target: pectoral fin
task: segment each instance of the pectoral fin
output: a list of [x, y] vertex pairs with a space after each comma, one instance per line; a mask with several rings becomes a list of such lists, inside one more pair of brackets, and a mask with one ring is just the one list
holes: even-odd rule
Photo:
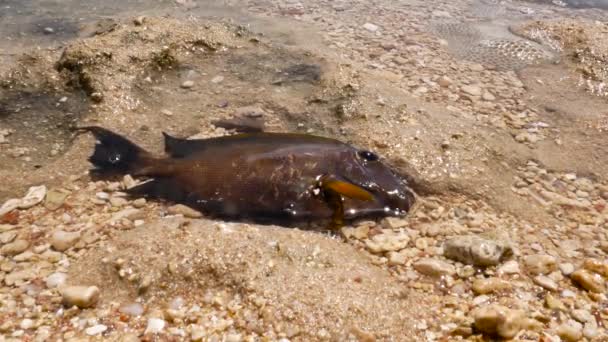
[[329, 227], [331, 230], [341, 228], [344, 224], [344, 205], [342, 196], [349, 198], [366, 201], [371, 201], [374, 197], [371, 193], [361, 187], [333, 176], [323, 176], [319, 181], [319, 187], [322, 191], [326, 202], [333, 209], [332, 220]]

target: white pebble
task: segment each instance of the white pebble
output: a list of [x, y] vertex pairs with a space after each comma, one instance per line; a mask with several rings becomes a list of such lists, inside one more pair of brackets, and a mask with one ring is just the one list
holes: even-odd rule
[[165, 325], [165, 321], [163, 319], [155, 318], [150, 318], [148, 321], [147, 326], [145, 332], [145, 334], [152, 333], [159, 333], [163, 331]]
[[86, 334], [91, 336], [98, 335], [104, 332], [108, 329], [107, 326], [106, 326], [102, 324], [98, 324], [90, 327], [85, 330], [85, 332]]

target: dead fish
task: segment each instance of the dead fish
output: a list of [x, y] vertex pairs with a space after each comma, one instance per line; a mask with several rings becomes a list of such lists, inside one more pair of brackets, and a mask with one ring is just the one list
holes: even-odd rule
[[158, 198], [185, 204], [206, 214], [232, 219], [242, 219], [264, 223], [268, 222], [285, 224], [330, 219], [330, 228], [340, 228], [346, 220], [367, 217], [400, 216], [405, 215], [413, 204], [415, 197], [405, 182], [399, 177], [373, 152], [358, 149], [339, 140], [303, 134], [281, 133], [248, 133], [209, 139], [189, 140], [174, 138], [165, 133], [167, 158], [156, 157], [122, 136], [101, 127], [79, 127], [80, 131], [90, 132], [98, 139], [95, 149], [89, 160], [95, 167], [97, 172], [115, 172], [152, 179], [128, 190], [129, 194]]

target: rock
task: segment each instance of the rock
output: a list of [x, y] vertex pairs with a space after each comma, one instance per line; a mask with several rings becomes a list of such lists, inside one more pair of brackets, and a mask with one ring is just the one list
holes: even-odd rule
[[13, 256], [21, 253], [25, 251], [29, 247], [29, 243], [27, 240], [19, 239], [7, 244], [6, 244], [0, 248], [0, 255], [9, 256]]
[[67, 273], [57, 272], [48, 276], [45, 281], [47, 288], [60, 288], [64, 286], [67, 280]]
[[97, 302], [99, 298], [100, 294], [99, 289], [95, 286], [70, 286], [59, 289], [63, 298], [63, 304], [68, 307], [76, 306], [80, 308], [88, 308], [94, 306]]
[[450, 86], [453, 82], [449, 77], [445, 76], [441, 76], [438, 80], [437, 82], [441, 87], [446, 88]]
[[592, 272], [594, 272], [601, 275], [605, 277], [608, 277], [608, 263], [602, 263], [601, 261], [592, 259], [586, 259], [583, 264], [583, 268]]
[[388, 264], [391, 266], [399, 265], [403, 265], [406, 263], [407, 259], [406, 255], [403, 253], [392, 251], [388, 253]]
[[65, 190], [57, 189], [52, 189], [47, 192], [46, 197], [44, 203], [45, 208], [51, 211], [57, 210], [62, 206], [69, 194], [69, 192]]
[[147, 202], [145, 198], [140, 198], [133, 201], [133, 206], [136, 208], [141, 208], [145, 206]]
[[215, 77], [211, 79], [211, 82], [215, 84], [220, 83], [224, 80], [224, 77], [222, 76], [215, 76]]
[[443, 246], [444, 250], [444, 254], [447, 258], [461, 262], [465, 264], [485, 267], [490, 266], [497, 265], [513, 255], [513, 250], [509, 245], [495, 241], [484, 239], [477, 236], [470, 235], [468, 236], [459, 236], [446, 241]]
[[494, 277], [491, 278], [477, 279], [473, 282], [472, 286], [472, 290], [477, 294], [487, 294], [500, 291], [511, 290], [511, 284], [504, 280]]
[[26, 318], [21, 321], [20, 325], [19, 325], [21, 329], [26, 330], [32, 328], [34, 325], [34, 321]]
[[8, 199], [0, 208], [0, 216], [2, 216], [18, 208], [21, 201], [20, 199]]
[[14, 271], [8, 274], [4, 279], [5, 284], [9, 286], [15, 285], [15, 284], [35, 278], [37, 275], [33, 269], [25, 269], [18, 271]]
[[259, 106], [244, 106], [246, 107], [241, 107], [235, 110], [235, 116], [240, 117], [259, 118], [265, 115], [266, 114], [264, 110]]
[[467, 94], [474, 96], [480, 96], [482, 95], [482, 91], [481, 87], [474, 85], [466, 85], [461, 87], [461, 91]]
[[583, 326], [579, 323], [573, 320], [569, 320], [569, 321], [557, 327], [556, 332], [559, 337], [563, 340], [569, 342], [574, 342], [579, 341], [582, 337], [582, 332]]
[[17, 233], [13, 231], [9, 231], [0, 234], [0, 244], [7, 244], [11, 242], [17, 237]]
[[520, 273], [520, 269], [519, 264], [517, 261], [513, 260], [509, 260], [502, 265], [497, 270], [499, 274], [516, 274]]
[[590, 272], [586, 270], [581, 269], [574, 272], [570, 275], [571, 279], [577, 284], [588, 291], [597, 293], [601, 293], [605, 291], [605, 286], [604, 281], [600, 275]]
[[60, 230], [53, 233], [50, 243], [55, 250], [62, 252], [70, 248], [76, 244], [79, 240], [81, 235], [80, 232], [67, 232]]
[[564, 264], [560, 264], [559, 267], [560, 270], [564, 276], [568, 276], [572, 273], [574, 272], [575, 268], [573, 264], [569, 263], [562, 263]]
[[102, 324], [98, 324], [85, 329], [85, 333], [90, 336], [93, 336], [101, 334], [107, 330], [109, 328], [108, 327]]
[[125, 218], [130, 220], [134, 220], [143, 217], [143, 212], [139, 209], [128, 207], [114, 214], [109, 220], [110, 223], [117, 222]]
[[202, 213], [187, 206], [181, 204], [177, 204], [172, 206], [171, 206], [167, 209], [169, 214], [174, 215], [178, 215], [180, 214], [188, 218], [198, 218], [202, 217]]
[[524, 312], [517, 310], [512, 310], [500, 305], [492, 304], [487, 306], [476, 309], [473, 313], [475, 328], [483, 333], [491, 336], [496, 335], [503, 338], [508, 339], [514, 338], [522, 328], [524, 317]]
[[43, 30], [44, 34], [52, 34], [56, 31], [53, 28], [49, 27], [45, 27]]
[[120, 207], [124, 206], [128, 203], [127, 199], [126, 199], [122, 197], [111, 197], [109, 201], [112, 206], [115, 207]]
[[371, 32], [375, 32], [378, 31], [379, 27], [377, 25], [370, 23], [364, 23], [366, 24], [362, 25], [363, 28]]
[[194, 81], [190, 80], [185, 80], [180, 86], [181, 88], [188, 89], [192, 88], [194, 85]]
[[407, 226], [407, 220], [397, 217], [387, 217], [381, 220], [381, 222], [382, 226], [388, 229], [398, 229]]
[[483, 93], [482, 98], [485, 101], [492, 101], [496, 100], [496, 97], [491, 93], [487, 91]]
[[598, 329], [597, 323], [588, 323], [584, 325], [583, 334], [584, 337], [590, 340], [594, 340], [599, 337], [600, 333]]
[[149, 318], [148, 321], [147, 326], [145, 330], [145, 334], [149, 333], [154, 334], [159, 333], [163, 331], [165, 325], [165, 321], [163, 319], [155, 318]]
[[571, 311], [571, 316], [580, 323], [595, 322], [595, 318], [592, 313], [586, 310], [580, 309], [576, 310]]
[[415, 270], [422, 274], [436, 277], [444, 275], [452, 275], [456, 274], [456, 270], [454, 266], [446, 262], [437, 259], [427, 258], [423, 258], [414, 263], [413, 266]]
[[28, 192], [24, 198], [22, 198], [20, 203], [18, 207], [21, 209], [27, 209], [32, 207], [42, 202], [46, 195], [47, 190], [46, 186], [42, 185], [40, 186], [34, 186], [29, 188]]
[[240, 334], [228, 334], [225, 338], [224, 342], [241, 342], [242, 340], [242, 338]]
[[140, 26], [144, 24], [146, 17], [144, 16], [139, 16], [134, 19], [133, 22], [135, 26]]
[[524, 257], [523, 262], [525, 270], [532, 275], [545, 274], [551, 273], [557, 269], [557, 263], [555, 257], [549, 255], [543, 254], [536, 254]]
[[201, 326], [197, 325], [192, 325], [191, 332], [191, 341], [203, 341], [204, 338], [206, 334], [206, 330]]
[[385, 230], [382, 234], [375, 235], [370, 239], [365, 241], [366, 247], [373, 253], [382, 253], [392, 251], [398, 251], [405, 248], [409, 244], [410, 239], [407, 233], [403, 231], [399, 232], [389, 231]]
[[354, 238], [355, 239], [362, 240], [367, 238], [369, 234], [370, 228], [368, 225], [359, 225], [361, 226], [353, 227], [342, 227], [341, 231], [345, 238], [348, 239]]
[[548, 277], [543, 275], [537, 275], [537, 276], [533, 278], [534, 283], [548, 290], [553, 291], [557, 291], [558, 289], [558, 285], [555, 281]]
[[138, 303], [131, 303], [123, 305], [119, 308], [119, 312], [132, 316], [141, 316], [144, 312], [144, 308], [142, 304]]

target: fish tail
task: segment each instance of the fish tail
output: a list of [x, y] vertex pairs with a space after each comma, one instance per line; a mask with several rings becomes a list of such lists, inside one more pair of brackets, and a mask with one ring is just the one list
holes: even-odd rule
[[136, 174], [140, 170], [148, 168], [153, 159], [149, 153], [126, 138], [118, 134], [101, 127], [96, 126], [78, 127], [76, 131], [85, 132], [89, 132], [93, 134], [97, 140], [93, 154], [87, 159], [96, 167], [96, 171], [103, 172], [113, 172], [125, 174], [129, 173]]

